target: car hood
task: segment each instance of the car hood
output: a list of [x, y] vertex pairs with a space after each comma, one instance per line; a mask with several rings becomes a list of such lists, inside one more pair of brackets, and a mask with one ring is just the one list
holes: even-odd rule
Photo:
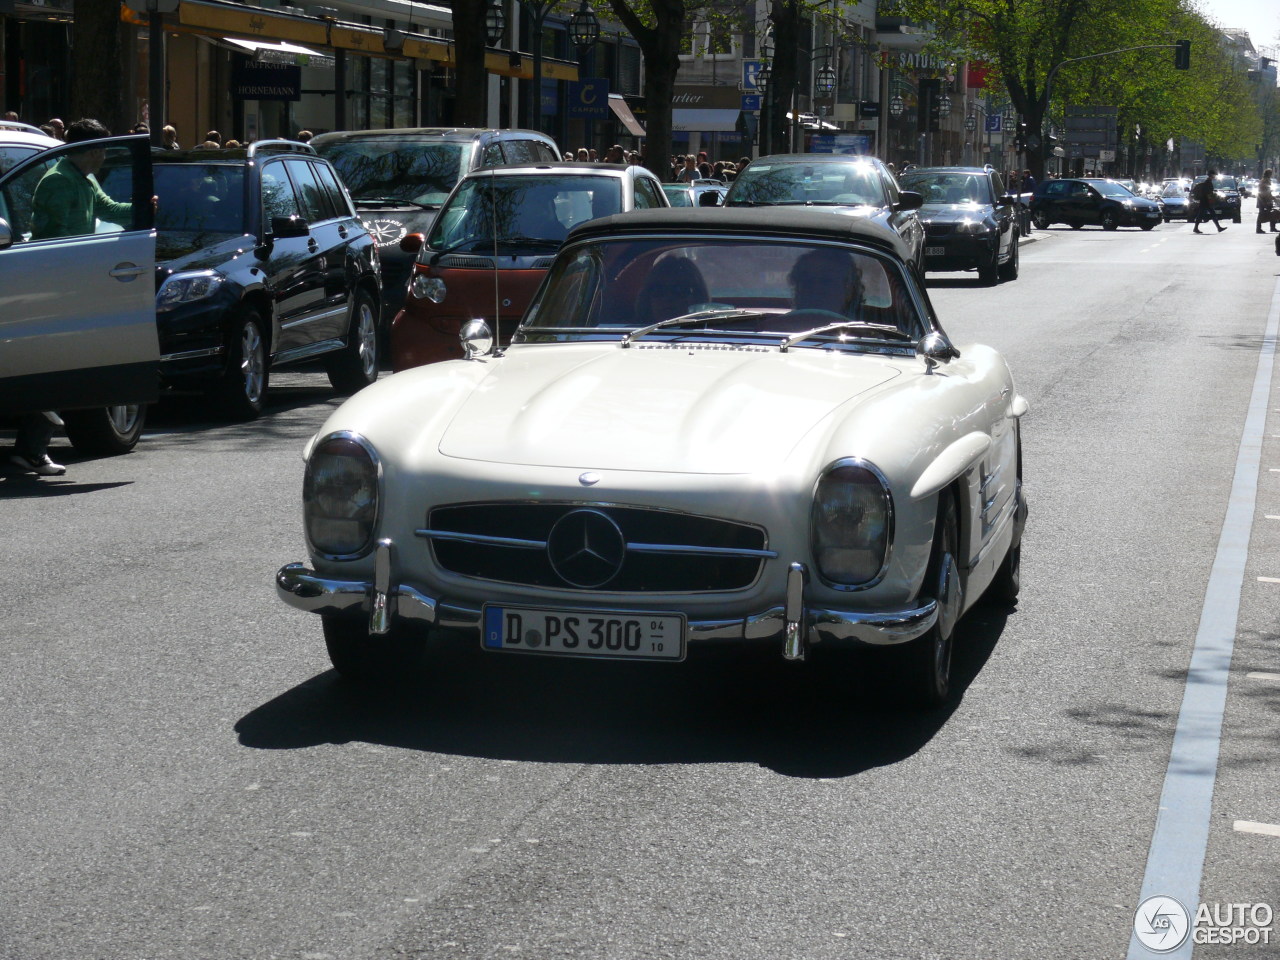
[[615, 345], [530, 345], [513, 348], [478, 385], [443, 432], [438, 451], [453, 458], [537, 466], [686, 473], [751, 473], [779, 466], [805, 434], [844, 403], [895, 378], [901, 372], [888, 357], [799, 349], [781, 355], [777, 348], [726, 350], [723, 344], [637, 344], [625, 350]]
[[956, 222], [964, 220], [981, 219], [992, 215], [992, 208], [988, 205], [972, 203], [961, 203], [959, 204], [926, 204], [919, 208], [919, 215], [922, 220], [933, 222]]
[[253, 236], [245, 234], [230, 234], [222, 232], [204, 232], [184, 231], [170, 232], [158, 231], [156, 239], [156, 263], [166, 274], [183, 270], [194, 270], [215, 268], [235, 256], [240, 251], [252, 249], [257, 241]]

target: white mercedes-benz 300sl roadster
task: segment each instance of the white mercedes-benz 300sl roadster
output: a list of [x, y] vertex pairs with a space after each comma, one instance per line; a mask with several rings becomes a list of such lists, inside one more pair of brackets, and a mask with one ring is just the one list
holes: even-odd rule
[[694, 645], [766, 644], [791, 661], [824, 647], [880, 647], [908, 701], [931, 705], [949, 697], [953, 634], [959, 618], [984, 594], [1006, 604], [1016, 600], [1025, 511], [1018, 422], [1027, 408], [1000, 353], [979, 344], [957, 349], [943, 331], [900, 238], [876, 225], [830, 212], [645, 210], [585, 223], [569, 236], [506, 350], [494, 352], [495, 333], [476, 320], [461, 333], [468, 358], [406, 371], [362, 390], [337, 409], [307, 446], [303, 501], [309, 564], [289, 563], [277, 573], [278, 594], [291, 606], [320, 615], [330, 658], [341, 675], [369, 681], [422, 656], [435, 629], [468, 629], [494, 656], [568, 656], [680, 662]]

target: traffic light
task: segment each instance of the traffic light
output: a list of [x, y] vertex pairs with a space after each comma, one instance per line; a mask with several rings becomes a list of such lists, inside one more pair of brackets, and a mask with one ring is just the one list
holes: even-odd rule
[[941, 129], [940, 103], [942, 95], [942, 80], [938, 78], [925, 78], [918, 81], [918, 129], [935, 133]]
[[1017, 152], [1023, 152], [1027, 149], [1028, 143], [1027, 135], [1028, 133], [1028, 126], [1026, 122], [1019, 119], [1016, 125], [1015, 148]]
[[1174, 65], [1176, 69], [1185, 70], [1189, 69], [1190, 63], [1190, 53], [1191, 41], [1186, 39], [1176, 41], [1175, 48], [1175, 52]]

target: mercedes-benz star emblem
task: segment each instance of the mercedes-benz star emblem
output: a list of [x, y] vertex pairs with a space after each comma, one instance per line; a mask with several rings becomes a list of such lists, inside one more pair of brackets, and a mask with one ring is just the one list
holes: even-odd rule
[[598, 510], [578, 509], [565, 514], [553, 526], [547, 538], [547, 553], [550, 564], [557, 575], [568, 584], [583, 588], [592, 588], [604, 585], [616, 576], [624, 562], [626, 549], [625, 539], [619, 527], [610, 517]]

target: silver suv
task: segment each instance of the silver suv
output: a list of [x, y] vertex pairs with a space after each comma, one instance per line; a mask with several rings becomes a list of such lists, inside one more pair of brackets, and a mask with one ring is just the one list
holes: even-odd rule
[[[155, 313], [152, 177], [149, 142], [145, 136], [122, 137], [45, 147], [25, 133], [17, 153], [28, 153], [0, 175], [0, 341], [0, 416], [7, 417], [44, 410], [62, 410], [68, 436], [82, 454], [127, 453], [140, 436], [144, 406], [157, 397], [159, 352]], [[61, 236], [33, 236], [33, 194], [47, 170], [70, 155], [87, 150], [103, 150], [104, 159], [98, 179], [119, 183], [110, 199], [132, 204], [126, 222], [94, 219], [89, 230], [75, 226]]]

